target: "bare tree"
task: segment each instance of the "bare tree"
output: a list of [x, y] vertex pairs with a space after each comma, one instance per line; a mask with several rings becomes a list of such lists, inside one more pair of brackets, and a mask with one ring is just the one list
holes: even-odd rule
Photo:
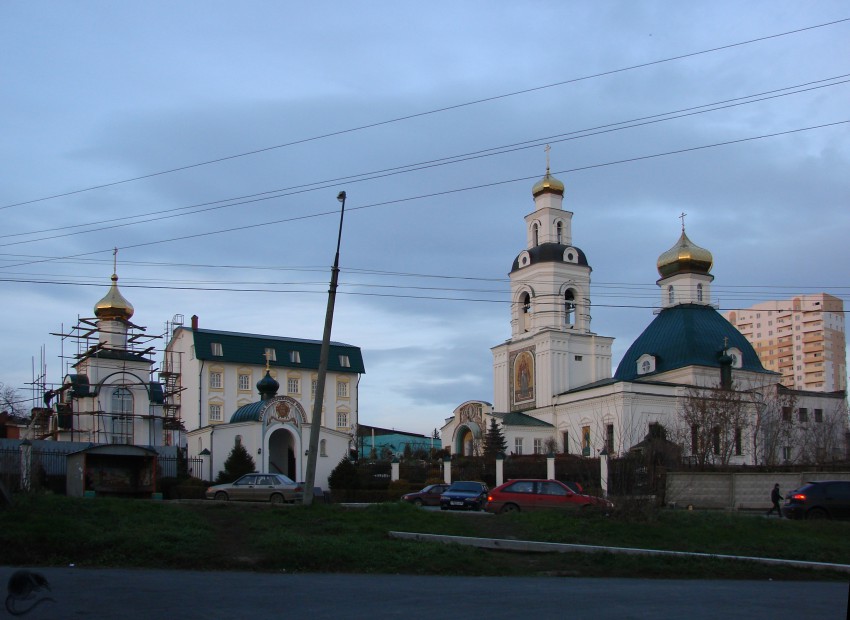
[[800, 448], [802, 458], [811, 463], [821, 463], [842, 457], [844, 438], [847, 431], [848, 413], [846, 400], [841, 400], [832, 407], [824, 410], [816, 410], [809, 419], [805, 428], [801, 426]]
[[26, 401], [19, 391], [8, 385], [0, 382], [0, 411], [5, 411], [13, 416], [20, 417], [26, 416], [26, 410], [23, 405]]
[[791, 391], [782, 389], [778, 383], [757, 387], [749, 391], [754, 410], [750, 440], [753, 464], [770, 466], [778, 464], [786, 460], [781, 447], [794, 444], [793, 412], [797, 405], [797, 396]]
[[682, 443], [690, 444], [692, 454], [700, 466], [708, 464], [728, 465], [733, 456], [742, 456], [744, 439], [751, 425], [750, 416], [751, 403], [747, 393], [739, 391], [733, 383], [729, 388], [713, 387], [689, 387], [679, 404], [678, 415], [681, 423], [679, 433], [688, 435]]

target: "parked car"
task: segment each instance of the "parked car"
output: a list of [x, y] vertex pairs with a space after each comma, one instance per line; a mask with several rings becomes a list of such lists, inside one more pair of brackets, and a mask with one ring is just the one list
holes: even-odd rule
[[850, 481], [809, 481], [797, 490], [787, 493], [782, 508], [783, 516], [794, 519], [850, 519]]
[[486, 501], [488, 488], [486, 484], [482, 482], [470, 481], [457, 481], [452, 483], [440, 497], [440, 506], [441, 510], [457, 509], [462, 510], [481, 510]]
[[499, 513], [551, 509], [581, 509], [596, 508], [610, 510], [614, 505], [606, 499], [575, 491], [582, 488], [576, 483], [569, 484], [555, 480], [531, 479], [515, 479], [498, 486], [489, 492], [485, 510], [494, 513]]
[[416, 492], [404, 495], [401, 499], [408, 502], [412, 503], [417, 506], [439, 506], [441, 495], [451, 486], [447, 484], [431, 484]]
[[244, 475], [232, 483], [215, 485], [208, 488], [205, 493], [206, 498], [222, 501], [232, 500], [253, 501], [267, 501], [278, 504], [286, 502], [290, 503], [301, 500], [304, 487], [282, 474], [263, 474], [253, 473]]

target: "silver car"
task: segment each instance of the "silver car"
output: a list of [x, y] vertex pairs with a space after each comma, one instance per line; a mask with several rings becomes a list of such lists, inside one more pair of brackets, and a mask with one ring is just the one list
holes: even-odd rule
[[286, 476], [281, 474], [263, 474], [253, 473], [244, 475], [232, 483], [215, 485], [208, 488], [205, 493], [207, 499], [222, 501], [234, 500], [239, 501], [268, 501], [274, 504], [293, 503], [302, 499], [303, 487]]

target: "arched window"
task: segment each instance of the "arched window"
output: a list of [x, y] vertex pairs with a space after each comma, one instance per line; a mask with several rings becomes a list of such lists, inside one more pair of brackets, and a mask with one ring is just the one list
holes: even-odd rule
[[575, 309], [575, 298], [574, 293], [571, 289], [566, 291], [564, 296], [565, 298], [564, 311], [565, 309], [565, 324], [569, 326], [573, 325]]
[[668, 287], [668, 303], [672, 305], [675, 301], [674, 287], [671, 285], [669, 286]]
[[532, 234], [532, 239], [533, 247], [537, 247], [539, 244], [539, 230], [538, 225], [536, 222], [534, 225], [533, 223]]
[[650, 372], [651, 368], [651, 364], [648, 360], [644, 360], [641, 364], [641, 371], [642, 373], [646, 373]]
[[697, 286], [697, 301], [702, 302], [703, 300], [703, 287], [702, 283], [698, 283]]
[[113, 390], [111, 396], [112, 430], [110, 441], [114, 443], [126, 444], [131, 442], [131, 437], [133, 422], [132, 416], [133, 410], [133, 400], [132, 393], [127, 388], [119, 387]]
[[563, 223], [560, 221], [558, 221], [556, 227], [557, 243], [562, 245], [563, 241]]
[[530, 326], [530, 311], [531, 305], [530, 300], [530, 296], [528, 293], [524, 293], [522, 297], [522, 303], [521, 316], [520, 318], [522, 331], [528, 331]]
[[319, 452], [320, 456], [327, 456], [326, 445], [326, 440], [321, 438], [320, 443], [320, 450]]

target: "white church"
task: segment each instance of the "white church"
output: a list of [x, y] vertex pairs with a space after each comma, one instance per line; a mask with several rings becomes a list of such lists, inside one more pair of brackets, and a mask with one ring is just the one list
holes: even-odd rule
[[[612, 338], [591, 331], [591, 268], [584, 252], [574, 244], [571, 228], [573, 213], [563, 208], [564, 184], [550, 174], [547, 166], [546, 176], [533, 186], [534, 211], [525, 216], [526, 246], [515, 258], [510, 272], [511, 306], [511, 338], [493, 348], [494, 393], [492, 403], [473, 399], [458, 406], [441, 430], [443, 445], [454, 455], [478, 454], [492, 418], [500, 426], [507, 443], [507, 454], [538, 454], [558, 452], [594, 457], [604, 450], [610, 455], [621, 455], [646, 438], [652, 424], [661, 424], [667, 432], [678, 430], [678, 437], [687, 437], [678, 414], [691, 388], [714, 388], [721, 384], [723, 368], [738, 390], [779, 391], [779, 376], [763, 367], [752, 345], [711, 305], [712, 254], [696, 245], [686, 235], [683, 222], [680, 239], [656, 261], [661, 305], [656, 317], [633, 343], [612, 375]], [[846, 410], [845, 393], [796, 392], [792, 401], [803, 411]], [[737, 436], [731, 463], [744, 464], [754, 462], [747, 437]], [[786, 460], [791, 460], [794, 446], [781, 446]], [[686, 454], [696, 446], [682, 445]]]

